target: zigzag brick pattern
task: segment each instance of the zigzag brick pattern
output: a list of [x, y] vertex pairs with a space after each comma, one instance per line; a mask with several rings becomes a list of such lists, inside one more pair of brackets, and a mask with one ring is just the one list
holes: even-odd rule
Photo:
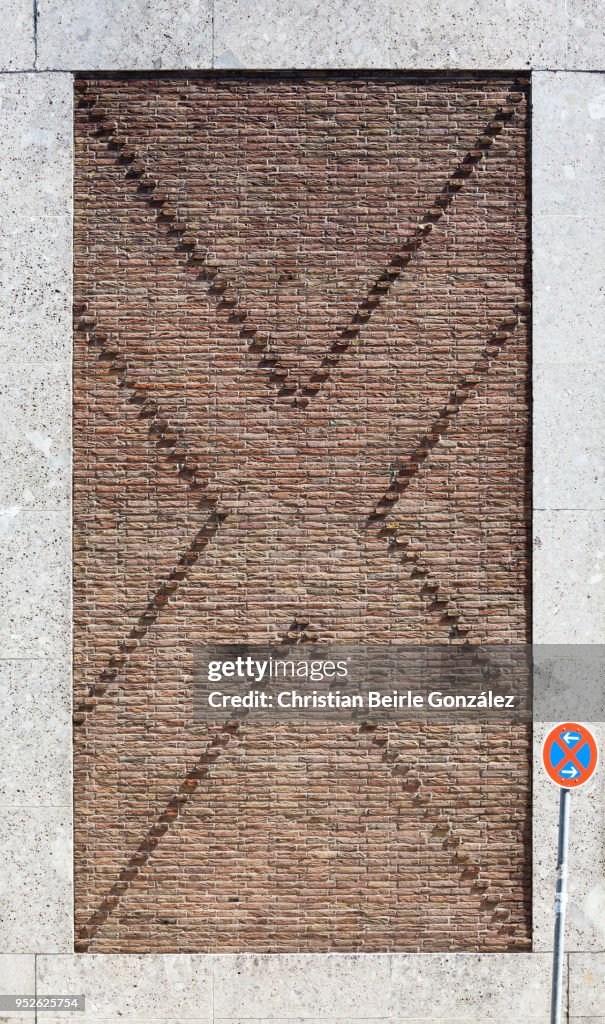
[[222, 728], [192, 722], [192, 655], [195, 642], [269, 642], [515, 643], [529, 640], [529, 292], [527, 158], [528, 81], [523, 76], [355, 74], [86, 76], [76, 81], [74, 600], [76, 949], [91, 952], [207, 952], [517, 950], [530, 949], [530, 732], [525, 726], [363, 726], [342, 722], [305, 728], [240, 720]]

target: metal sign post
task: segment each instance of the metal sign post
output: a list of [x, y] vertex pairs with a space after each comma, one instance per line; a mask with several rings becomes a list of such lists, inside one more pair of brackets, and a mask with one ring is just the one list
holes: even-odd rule
[[570, 801], [571, 788], [578, 788], [591, 778], [598, 764], [598, 751], [595, 738], [589, 729], [577, 723], [561, 723], [549, 732], [545, 740], [542, 752], [543, 764], [548, 777], [560, 788], [558, 841], [555, 908], [555, 922], [553, 952], [553, 971], [551, 997], [551, 1024], [562, 1024], [562, 1015], [564, 950], [564, 938], [567, 892]]
[[570, 789], [562, 788], [560, 792], [559, 809], [559, 821], [555, 908], [555, 916], [552, 989], [551, 998], [551, 1024], [561, 1024], [562, 995], [563, 991], [563, 970], [564, 936], [567, 893], [567, 868], [569, 825]]

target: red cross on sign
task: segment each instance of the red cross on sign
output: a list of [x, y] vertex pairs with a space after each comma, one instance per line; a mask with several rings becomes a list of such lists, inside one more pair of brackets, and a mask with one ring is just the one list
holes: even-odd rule
[[595, 772], [598, 762], [598, 749], [594, 735], [587, 727], [578, 723], [569, 722], [558, 725], [550, 731], [545, 740], [542, 754], [545, 771], [551, 780], [559, 786], [566, 789], [577, 788], [587, 782]]

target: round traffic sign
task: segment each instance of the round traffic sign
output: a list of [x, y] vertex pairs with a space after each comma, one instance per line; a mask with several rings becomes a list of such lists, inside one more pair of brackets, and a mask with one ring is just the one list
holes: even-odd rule
[[545, 771], [551, 780], [559, 786], [566, 789], [577, 788], [587, 782], [595, 772], [598, 762], [598, 749], [594, 735], [586, 726], [572, 722], [558, 724], [550, 731], [544, 742], [542, 754]]

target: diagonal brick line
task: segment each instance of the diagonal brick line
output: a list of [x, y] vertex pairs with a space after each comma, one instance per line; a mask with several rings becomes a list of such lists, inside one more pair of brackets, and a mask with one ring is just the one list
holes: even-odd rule
[[[442, 849], [451, 851], [451, 860], [462, 869], [462, 878], [469, 880], [471, 884], [471, 890], [478, 895], [492, 922], [502, 924], [505, 919], [510, 917], [511, 911], [500, 907], [501, 898], [491, 881], [483, 881], [480, 876], [480, 869], [475, 862], [476, 858], [474, 852], [465, 849], [464, 844], [447, 818], [440, 811], [430, 834], [433, 838], [442, 840]], [[394, 773], [402, 778], [402, 790], [410, 794], [415, 805], [424, 810], [426, 818], [434, 798], [422, 777], [411, 765], [402, 765], [399, 761], [399, 754], [389, 746], [388, 739], [379, 732], [376, 724], [365, 721], [360, 728], [360, 733], [369, 733], [370, 744], [376, 747], [381, 753], [381, 760], [392, 767]]]
[[294, 393], [295, 387], [289, 382], [289, 372], [273, 347], [269, 336], [248, 322], [248, 314], [239, 304], [236, 291], [223, 275], [221, 267], [210, 258], [208, 250], [201, 246], [191, 229], [178, 213], [179, 196], [162, 185], [147, 168], [135, 149], [122, 134], [116, 121], [111, 118], [108, 111], [98, 101], [98, 96], [84, 80], [76, 83], [79, 94], [79, 107], [89, 109], [90, 120], [96, 124], [96, 134], [117, 152], [116, 163], [124, 169], [126, 179], [135, 182], [144, 201], [154, 212], [157, 223], [175, 239], [175, 249], [179, 267], [194, 274], [196, 280], [205, 280], [209, 286], [209, 293], [216, 303], [218, 310], [233, 324], [240, 324], [239, 335], [252, 354], [259, 357], [257, 366], [265, 375], [268, 386], [275, 387], [280, 398], [284, 398]]
[[117, 683], [134, 652], [138, 649], [151, 627], [156, 623], [163, 608], [169, 604], [188, 575], [190, 570], [197, 562], [201, 553], [208, 545], [228, 515], [227, 511], [214, 508], [167, 576], [159, 585], [135, 624], [124, 638], [118, 643], [116, 652], [109, 660], [107, 665], [90, 685], [86, 696], [82, 698], [74, 710], [73, 722], [76, 727], [84, 724], [88, 715], [98, 707], [100, 699], [105, 695], [108, 689]]
[[[201, 781], [209, 777], [212, 768], [223, 754], [233, 749], [242, 736], [241, 725], [248, 713], [244, 710], [221, 727], [180, 782], [176, 791], [150, 826], [136, 849], [118, 875], [107, 895], [79, 931], [80, 937], [76, 943], [76, 952], [88, 952], [91, 944], [100, 929], [117, 908], [129, 889], [131, 883], [140, 876], [163, 838], [182, 813], [197, 790]], [[434, 798], [426, 784], [411, 766], [399, 764], [399, 753], [390, 749], [374, 723], [362, 722], [358, 729], [359, 735], [369, 734], [370, 745], [379, 752], [382, 762], [390, 767], [402, 780], [402, 790], [410, 794], [414, 804], [428, 815]], [[472, 863], [473, 855], [465, 850], [463, 843], [447, 820], [440, 814], [430, 834], [433, 838], [442, 840], [442, 849], [451, 849], [453, 861], [462, 869], [464, 878], [474, 880], [471, 887], [481, 898], [485, 907], [489, 909], [501, 902], [490, 883], [479, 879], [479, 869]], [[281, 643], [298, 644], [314, 641], [317, 637], [316, 631], [309, 629], [309, 619], [304, 616], [297, 616], [282, 638]]]
[[420, 220], [415, 230], [400, 246], [359, 304], [350, 322], [331, 343], [318, 369], [312, 373], [306, 386], [293, 381], [291, 374], [276, 351], [271, 338], [248, 322], [248, 313], [240, 308], [236, 291], [224, 276], [221, 267], [209, 259], [207, 250], [201, 247], [190, 227], [178, 214], [179, 196], [161, 185], [120, 131], [117, 121], [111, 119], [108, 111], [98, 103], [98, 95], [90, 89], [87, 82], [79, 82], [81, 107], [88, 107], [90, 119], [97, 124], [96, 133], [118, 152], [118, 162], [126, 166], [126, 177], [137, 182], [146, 202], [153, 208], [158, 222], [177, 238], [176, 251], [182, 266], [195, 271], [197, 277], [208, 281], [210, 294], [217, 300], [217, 308], [228, 316], [231, 322], [241, 323], [239, 335], [251, 352], [261, 355], [257, 367], [266, 372], [268, 384], [275, 386], [278, 398], [296, 407], [305, 408], [331, 377], [331, 373], [351, 346], [359, 341], [361, 332], [381, 303], [453, 202], [455, 197], [483, 160], [496, 138], [513, 119], [517, 108], [525, 95], [516, 81], [509, 91], [508, 101], [500, 107], [479, 134], [472, 148], [466, 153]]
[[[160, 840], [196, 790], [200, 780], [208, 776], [210, 767], [229, 745], [230, 739], [239, 733], [244, 713], [215, 736], [149, 830], [132, 857], [121, 871], [109, 894], [83, 928], [85, 939], [78, 944], [78, 951], [87, 951], [98, 930], [114, 911], [133, 880], [149, 860]], [[502, 320], [467, 373], [461, 377], [450, 395], [447, 403], [421, 439], [405, 467], [397, 470], [395, 480], [370, 515], [369, 521], [382, 521], [398, 500], [440, 439], [449, 428], [463, 404], [475, 393], [477, 384], [489, 368], [491, 360], [497, 357], [504, 343], [510, 339], [529, 307], [528, 302], [516, 302], [514, 314]], [[450, 639], [462, 639], [469, 632], [450, 597], [443, 594], [438, 584], [429, 581], [429, 570], [411, 541], [407, 538], [402, 554], [396, 531], [390, 539], [390, 547], [402, 556], [403, 561], [413, 566], [415, 576], [423, 581], [422, 591], [431, 610], [437, 611], [450, 628]], [[449, 823], [443, 817], [435, 826], [431, 835], [443, 839], [443, 848], [452, 847], [454, 861], [463, 867], [465, 877], [476, 880], [472, 885], [488, 908], [493, 908], [492, 915], [501, 913], [498, 909], [499, 899], [489, 884], [479, 880], [479, 869], [470, 863], [471, 859]], [[317, 639], [316, 635], [308, 630], [309, 618], [297, 616], [282, 639], [284, 643], [299, 643]], [[398, 767], [397, 773], [405, 776], [403, 788], [421, 802], [423, 780], [409, 768]], [[382, 750], [382, 761], [395, 764], [397, 757], [384, 748], [386, 742], [373, 735], [371, 743]], [[373, 732], [376, 727], [364, 722], [359, 731]], [[155, 620], [152, 616], [147, 629]]]
[[[130, 165], [130, 176], [139, 180], [140, 187], [152, 191], [150, 202], [162, 208], [157, 219], [162, 218], [180, 238], [179, 251], [188, 251], [188, 263], [196, 267], [206, 262], [206, 279], [211, 281], [211, 291], [219, 297], [219, 305], [228, 311], [231, 318], [245, 323], [246, 313], [236, 311], [237, 300], [229, 291], [229, 287], [219, 276], [219, 268], [210, 265], [196, 248], [195, 240], [187, 236], [187, 226], [176, 220], [176, 212], [156, 189], [157, 184], [150, 180], [144, 167], [137, 165], [136, 154], [132, 154], [125, 142], [120, 142], [115, 123], [102, 123], [105, 116], [99, 108], [91, 116], [100, 123], [98, 133], [110, 137], [110, 142], [119, 148], [124, 162]], [[373, 286], [369, 295], [360, 303], [353, 322], [332, 344], [321, 367], [333, 367], [360, 334], [357, 324], [364, 325], [399, 275], [450, 204], [463, 182], [451, 187], [452, 196], [442, 193], [431, 210], [427, 211], [416, 233], [420, 238], [417, 244], [412, 236], [408, 257], [396, 256]], [[150, 830], [127, 867], [123, 869], [112, 891], [91, 920], [94, 924], [97, 916], [106, 919], [118, 903], [130, 881], [138, 872], [136, 860], [149, 845], [147, 860], [189, 796], [187, 790], [196, 791], [200, 763], [188, 773], [177, 792]], [[330, 376], [329, 370], [321, 369], [311, 378], [310, 388], [305, 389], [300, 385], [291, 386], [288, 381], [288, 372], [269, 346], [267, 337], [250, 327], [243, 327], [240, 334], [250, 340], [250, 349], [265, 352], [260, 364], [270, 372], [269, 380], [280, 388], [280, 395], [291, 396], [293, 392], [308, 391], [300, 398], [294, 398], [293, 403], [304, 407]], [[468, 178], [485, 153], [471, 151], [457, 169], [464, 168], [459, 177]], [[506, 122], [511, 119], [514, 112], [503, 107], [493, 120]], [[208, 749], [227, 745], [215, 737]], [[154, 620], [153, 615], [147, 626], [144, 613], [139, 622], [147, 630]], [[186, 554], [194, 554], [195, 538]], [[237, 721], [230, 728], [235, 733], [240, 726]], [[479, 148], [483, 139], [481, 135], [476, 143]], [[297, 637], [299, 641], [304, 634], [304, 627]], [[210, 760], [215, 762], [220, 750]], [[489, 136], [489, 126], [483, 131]], [[503, 129], [500, 125], [494, 135]]]
[[76, 320], [75, 328], [81, 332], [89, 345], [98, 351], [100, 361], [104, 363], [108, 372], [115, 376], [117, 385], [125, 391], [129, 402], [139, 408], [139, 416], [147, 420], [149, 434], [158, 451], [176, 470], [177, 474], [190, 491], [198, 495], [200, 509], [218, 505], [218, 496], [207, 491], [210, 480], [200, 478], [200, 466], [186, 450], [182, 428], [175, 426], [162, 411], [151, 390], [142, 385], [132, 372], [114, 337], [100, 327], [95, 316], [90, 313], [88, 303], [80, 302], [75, 305]]
[[411, 578], [418, 583], [426, 611], [436, 616], [442, 626], [447, 627], [449, 640], [453, 642], [466, 642], [471, 628], [464, 620], [454, 594], [447, 591], [443, 586], [433, 579], [429, 563], [423, 556], [422, 544], [409, 537], [399, 537], [397, 525], [387, 524], [380, 530], [380, 535], [388, 539], [390, 552], [399, 557], [400, 562], [411, 570]]
[[[491, 360], [497, 357], [502, 347], [510, 338], [529, 309], [529, 303], [520, 301], [515, 304], [514, 314], [502, 320], [467, 373], [461, 377], [450, 395], [447, 403], [421, 439], [405, 467], [396, 470], [395, 489], [392, 484], [369, 517], [370, 522], [383, 520], [405, 490], [439, 440], [452, 424], [462, 405], [473, 395], [482, 376], [487, 373]], [[209, 765], [214, 763], [230, 743], [218, 735], [206, 749], [213, 752], [209, 762], [205, 751], [149, 830], [133, 856], [122, 870], [108, 895], [84, 928], [85, 941], [78, 946], [79, 951], [87, 951], [98, 930], [116, 908], [130, 884], [150, 858], [159, 841], [196, 790], [199, 780], [209, 774]], [[422, 580], [422, 592], [431, 611], [438, 612], [442, 621], [450, 626], [450, 640], [463, 640], [469, 631], [451, 597], [444, 594], [438, 584], [430, 581], [428, 567], [422, 560], [420, 551], [408, 537], [402, 553], [395, 526], [389, 546], [399, 554], [404, 562], [413, 566], [414, 576]], [[443, 848], [452, 847], [454, 861], [463, 867], [465, 877], [476, 880], [472, 885], [488, 908], [494, 908], [491, 915], [502, 914], [498, 909], [499, 899], [489, 884], [479, 880], [479, 869], [471, 863], [471, 856], [466, 852], [451, 826], [442, 818], [435, 826], [431, 835], [443, 839]], [[308, 631], [309, 619], [303, 616], [297, 616], [282, 639], [284, 643], [299, 643], [317, 639], [316, 633]], [[395, 770], [404, 777], [404, 789], [415, 797], [417, 803], [422, 800], [423, 780], [409, 768], [400, 767]], [[384, 763], [396, 763], [397, 756], [384, 749], [385, 741], [373, 735], [371, 742], [381, 750]], [[238, 735], [244, 713], [229, 725], [229, 736]], [[360, 726], [360, 732], [374, 732], [375, 726], [365, 723]], [[386, 527], [385, 532], [390, 536], [392, 528]]]
[[73, 722], [75, 726], [83, 725], [88, 714], [98, 708], [99, 700], [117, 681], [132, 655], [157, 619], [162, 609], [168, 605], [202, 552], [229, 514], [220, 506], [218, 495], [206, 491], [208, 481], [201, 482], [199, 464], [190, 457], [183, 443], [182, 432], [171, 425], [148, 390], [141, 385], [132, 374], [116, 343], [99, 326], [95, 318], [90, 314], [86, 302], [76, 306], [77, 326], [84, 333], [88, 343], [99, 351], [101, 359], [127, 393], [129, 401], [140, 409], [140, 415], [149, 420], [148, 431], [157, 448], [174, 467], [189, 491], [199, 495], [198, 508], [212, 510], [168, 575], [159, 585], [129, 633], [118, 643], [116, 652], [88, 688], [86, 696], [79, 701], [74, 710]]
[[314, 372], [306, 386], [298, 385], [292, 404], [305, 407], [329, 380], [334, 369], [353, 345], [359, 342], [362, 331], [381, 304], [389, 295], [394, 285], [452, 204], [458, 193], [480, 165], [497, 137], [513, 119], [524, 94], [516, 82], [509, 91], [508, 102], [499, 107], [492, 119], [483, 128], [472, 147], [458, 164], [427, 211], [422, 216], [415, 230], [401, 245], [379, 277], [375, 280], [366, 296], [362, 299], [349, 323], [331, 343], [319, 369]]
[[[124, 867], [120, 871], [116, 881], [97, 909], [79, 931], [84, 937], [76, 942], [77, 952], [87, 952], [91, 942], [104, 922], [110, 917], [128, 890], [131, 882], [138, 877], [155, 851], [157, 846], [197, 790], [200, 781], [209, 776], [210, 769], [227, 749], [235, 744], [241, 735], [240, 730], [241, 722], [249, 713], [243, 709], [236, 717], [225, 723], [204, 749], [193, 766], [186, 774], [174, 794], [152, 824]], [[296, 617], [281, 639], [282, 644], [300, 643], [310, 638], [307, 633], [308, 619]]]
[[124, 867], [120, 871], [116, 880], [102, 902], [79, 932], [82, 937], [76, 941], [76, 952], [87, 952], [93, 939], [103, 924], [113, 913], [128, 890], [130, 885], [140, 874], [164, 836], [197, 790], [200, 782], [209, 775], [210, 770], [225, 748], [236, 743], [238, 738], [239, 722], [225, 724], [209, 743], [193, 766], [183, 778], [174, 794], [154, 821]]
[[469, 629], [456, 602], [455, 595], [431, 579], [430, 567], [422, 555], [422, 545], [408, 536], [402, 536], [396, 523], [389, 522], [387, 518], [444, 435], [454, 424], [460, 410], [469, 398], [476, 394], [478, 386], [488, 373], [493, 360], [497, 359], [503, 347], [514, 334], [531, 305], [525, 301], [517, 301], [512, 315], [503, 318], [484, 346], [469, 371], [460, 378], [452, 390], [445, 405], [420, 439], [405, 463], [394, 471], [390, 485], [366, 520], [366, 529], [378, 524], [380, 535], [388, 540], [389, 549], [404, 564], [412, 569], [412, 576], [419, 581], [426, 609], [437, 615], [441, 623], [449, 628], [449, 639], [460, 641], [468, 635]]
[[515, 314], [501, 320], [468, 372], [460, 377], [448, 397], [446, 404], [429, 426], [426, 433], [420, 438], [412, 454], [394, 471], [391, 484], [368, 518], [368, 523], [383, 520], [409, 486], [441, 439], [454, 424], [457, 416], [464, 404], [477, 393], [480, 382], [488, 373], [490, 366], [490, 360], [497, 358], [503, 346], [512, 336], [520, 323], [522, 314], [529, 312], [530, 304], [524, 300], [515, 304]]

